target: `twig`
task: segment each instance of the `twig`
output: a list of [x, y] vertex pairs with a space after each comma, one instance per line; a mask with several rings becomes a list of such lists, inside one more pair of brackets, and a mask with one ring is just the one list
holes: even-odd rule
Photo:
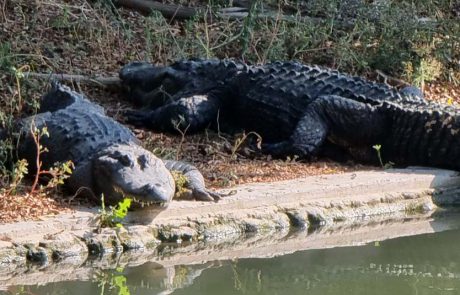
[[379, 70], [375, 70], [376, 74], [384, 79], [384, 83], [395, 87], [408, 86], [412, 85], [411, 84], [407, 82], [402, 80], [388, 75]]
[[41, 151], [42, 153], [40, 142], [40, 136], [39, 134], [35, 132], [35, 117], [31, 122], [30, 129], [31, 135], [35, 144], [37, 150], [36, 153], [36, 172], [34, 180], [31, 188], [30, 191], [31, 194], [35, 194], [36, 188], [38, 184], [39, 178], [41, 174], [41, 167], [42, 163], [40, 159]]
[[33, 78], [53, 80], [64, 81], [70, 81], [80, 83], [92, 84], [100, 86], [109, 87], [117, 87], [121, 85], [121, 80], [117, 76], [105, 77], [91, 77], [83, 75], [65, 74], [47, 74], [41, 73], [28, 72], [24, 73], [24, 78]]

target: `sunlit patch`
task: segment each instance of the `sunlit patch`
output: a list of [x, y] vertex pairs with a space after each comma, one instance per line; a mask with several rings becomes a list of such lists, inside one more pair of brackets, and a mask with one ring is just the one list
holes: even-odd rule
[[138, 196], [139, 195], [134, 195], [130, 193], [126, 193], [122, 188], [116, 185], [113, 185], [113, 187], [114, 191], [122, 195], [123, 198], [127, 198], [131, 199], [133, 203], [140, 205], [142, 208], [152, 206], [162, 207], [166, 207], [167, 203], [168, 202], [160, 201], [147, 201], [139, 199], [142, 197]]

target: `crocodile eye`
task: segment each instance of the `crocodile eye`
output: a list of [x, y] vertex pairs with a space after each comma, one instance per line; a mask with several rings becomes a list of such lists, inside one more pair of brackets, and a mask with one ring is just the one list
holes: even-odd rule
[[147, 166], [148, 159], [147, 159], [146, 155], [142, 155], [137, 158], [137, 162], [142, 170], [144, 170]]
[[131, 167], [133, 163], [128, 155], [123, 155], [119, 157], [118, 160], [123, 166], [127, 167]]

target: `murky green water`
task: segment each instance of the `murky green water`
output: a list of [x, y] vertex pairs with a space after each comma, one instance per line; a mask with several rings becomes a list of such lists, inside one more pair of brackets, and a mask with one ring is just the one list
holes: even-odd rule
[[96, 272], [84, 281], [75, 281], [52, 283], [41, 286], [12, 286], [0, 294], [189, 294], [323, 294], [392, 294], [460, 294], [460, 230], [452, 230], [444, 232], [389, 240], [364, 246], [304, 251], [278, 257], [258, 259], [243, 259], [232, 261], [209, 262], [199, 265], [177, 265], [164, 268], [157, 263], [149, 263], [129, 269]]

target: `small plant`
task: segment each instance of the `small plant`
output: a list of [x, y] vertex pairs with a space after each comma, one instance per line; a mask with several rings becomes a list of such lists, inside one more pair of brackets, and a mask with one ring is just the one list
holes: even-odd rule
[[176, 188], [175, 191], [174, 198], [178, 199], [179, 198], [184, 198], [190, 195], [191, 195], [191, 191], [187, 188], [188, 181], [184, 174], [182, 172], [173, 170], [171, 173], [173, 177], [175, 184]]
[[51, 23], [51, 27], [53, 27], [57, 29], [64, 29], [69, 27], [70, 25], [70, 11], [68, 6], [66, 5], [65, 4], [62, 8], [62, 15], [57, 16]]
[[[24, 72], [30, 70], [30, 68], [28, 65], [24, 65], [19, 68], [11, 67], [12, 72], [13, 71], [16, 83], [16, 92], [17, 98], [16, 111], [20, 112], [22, 110], [23, 104], [22, 96], [21, 91], [21, 80], [25, 77]], [[13, 107], [11, 107], [12, 112], [13, 111]], [[12, 101], [15, 101], [14, 97]]]
[[180, 133], [181, 137], [181, 139], [178, 148], [177, 147], [176, 160], [178, 160], [179, 159], [182, 152], [183, 145], [185, 141], [185, 136], [190, 126], [190, 124], [189, 124], [184, 128], [181, 127], [184, 126], [185, 126], [186, 121], [184, 117], [180, 115], [179, 116], [179, 120], [175, 120], [172, 122], [175, 130], [176, 130]]
[[381, 155], [381, 145], [379, 144], [375, 145], [373, 145], [372, 148], [376, 150], [377, 156], [379, 160], [380, 164], [383, 169], [384, 166], [383, 161]]
[[426, 59], [422, 59], [419, 65], [414, 69], [412, 62], [408, 62], [404, 63], [404, 76], [414, 85], [419, 87], [423, 90], [426, 82], [434, 81], [442, 74], [442, 70], [443, 66], [439, 61], [433, 58]]
[[12, 170], [11, 177], [7, 186], [9, 187], [0, 189], [0, 194], [9, 195], [14, 194], [16, 193], [19, 186], [25, 176], [28, 172], [28, 163], [25, 159], [21, 159], [15, 163], [13, 168]]
[[372, 148], [376, 150], [377, 155], [381, 166], [383, 169], [388, 169], [392, 167], [393, 167], [394, 163], [392, 162], [391, 161], [385, 164], [383, 164], [383, 162], [381, 154], [381, 150], [382, 146], [379, 144], [375, 145], [373, 145]]
[[[48, 152], [48, 149], [40, 144], [40, 139], [44, 136], [50, 137], [48, 131], [46, 127], [39, 129], [35, 126], [33, 119], [31, 125], [31, 130], [32, 136], [36, 146], [36, 172], [35, 176], [30, 192], [32, 194], [42, 192], [46, 190], [55, 188], [59, 185], [63, 184], [65, 179], [67, 179], [72, 174], [73, 164], [70, 160], [64, 163], [56, 163], [53, 167], [48, 170], [41, 170], [42, 166], [41, 155], [46, 152]], [[44, 187], [37, 188], [39, 181], [40, 177], [46, 175], [51, 176], [46, 186]]]
[[129, 209], [131, 205], [132, 201], [130, 198], [125, 198], [121, 201], [114, 207], [110, 206], [108, 210], [107, 207], [106, 209], [104, 196], [102, 193], [101, 198], [101, 208], [97, 217], [100, 228], [104, 228], [108, 227], [113, 228], [122, 228], [122, 222], [127, 215]]
[[246, 141], [249, 136], [252, 135], [256, 136], [257, 140], [256, 143], [256, 147], [261, 150], [262, 138], [257, 132], [252, 131], [248, 133], [243, 133], [241, 137], [237, 137], [232, 147], [231, 155], [231, 159], [234, 160], [236, 160], [237, 156], [237, 152], [240, 148], [242, 144]]
[[287, 156], [286, 158], [286, 162], [291, 163], [295, 163], [299, 158], [299, 156], [298, 155], [294, 155], [291, 157], [292, 156]]

